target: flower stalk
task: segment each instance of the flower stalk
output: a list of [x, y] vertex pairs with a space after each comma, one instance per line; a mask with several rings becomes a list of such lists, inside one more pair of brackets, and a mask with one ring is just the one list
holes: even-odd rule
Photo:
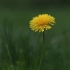
[[45, 43], [45, 32], [43, 32], [43, 43], [41, 56], [40, 61], [38, 68], [38, 70], [40, 70], [42, 63], [44, 53]]

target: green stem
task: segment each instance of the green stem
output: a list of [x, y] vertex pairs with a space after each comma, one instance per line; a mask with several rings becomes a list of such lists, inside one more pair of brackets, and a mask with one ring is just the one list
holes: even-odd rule
[[8, 53], [10, 59], [11, 65], [11, 69], [14, 70], [14, 69], [11, 57], [10, 52], [7, 44], [6, 46]]
[[43, 32], [43, 43], [41, 56], [40, 61], [38, 68], [38, 70], [40, 70], [43, 58], [44, 50], [45, 45], [44, 47], [45, 43], [45, 32]]

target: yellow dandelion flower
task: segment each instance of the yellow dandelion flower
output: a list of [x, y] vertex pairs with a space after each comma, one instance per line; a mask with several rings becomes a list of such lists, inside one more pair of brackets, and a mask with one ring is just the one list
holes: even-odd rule
[[30, 27], [32, 30], [36, 32], [36, 31], [43, 32], [44, 32], [44, 29], [48, 30], [49, 29], [52, 27], [49, 25], [54, 25], [55, 21], [55, 18], [53, 16], [46, 14], [42, 14], [40, 15], [36, 16], [38, 17], [33, 17], [33, 18], [30, 22]]

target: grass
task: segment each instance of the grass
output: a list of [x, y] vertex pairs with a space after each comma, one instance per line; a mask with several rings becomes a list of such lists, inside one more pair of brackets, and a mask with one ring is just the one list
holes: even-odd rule
[[70, 43], [69, 45], [70, 39], [70, 27], [69, 29], [70, 24], [70, 20], [69, 16], [70, 12], [70, 8], [68, 7], [61, 7], [63, 8], [55, 7], [50, 7], [52, 8], [38, 9], [25, 9], [21, 10], [17, 9], [14, 10], [6, 8], [1, 8], [0, 15], [0, 45], [0, 70], [11, 70], [10, 66], [10, 62], [6, 47], [6, 43], [8, 45], [12, 59], [14, 67], [14, 70], [37, 70], [39, 62], [41, 51], [42, 35], [42, 34], [37, 32], [37, 33], [34, 32], [30, 30], [29, 26], [29, 22], [32, 18], [33, 17], [39, 14], [43, 13], [47, 13], [55, 17], [56, 19], [56, 23], [50, 30], [46, 31], [46, 39], [45, 43], [46, 41], [45, 53], [43, 63], [41, 69], [42, 70], [68, 70], [70, 69], [69, 64], [70, 66], [70, 57], [69, 52], [70, 54], [69, 48], [70, 50]]

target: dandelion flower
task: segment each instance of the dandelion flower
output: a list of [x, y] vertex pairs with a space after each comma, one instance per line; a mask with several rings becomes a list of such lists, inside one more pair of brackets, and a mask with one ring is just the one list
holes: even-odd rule
[[53, 16], [46, 14], [42, 14], [40, 15], [36, 16], [38, 17], [33, 17], [33, 18], [30, 22], [30, 27], [33, 31], [37, 32], [35, 31], [44, 32], [45, 28], [47, 30], [51, 28], [51, 25], [54, 25], [55, 21], [55, 18]]

